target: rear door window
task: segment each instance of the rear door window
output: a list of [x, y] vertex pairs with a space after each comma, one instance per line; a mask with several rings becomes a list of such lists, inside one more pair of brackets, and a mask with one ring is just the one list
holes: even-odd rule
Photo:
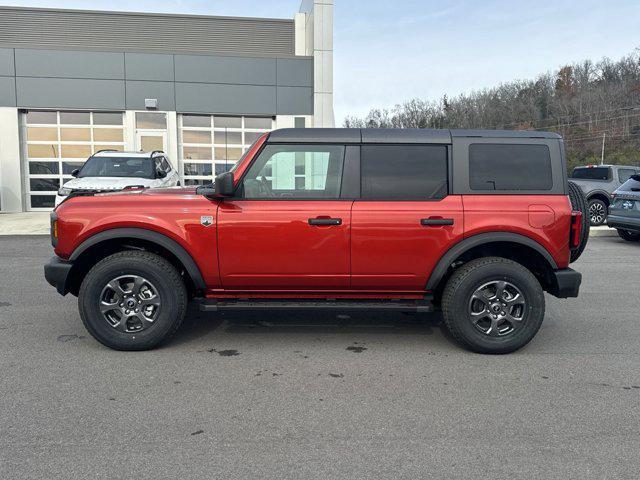
[[626, 182], [633, 175], [637, 172], [633, 169], [628, 169], [622, 168], [618, 170], [619, 181], [622, 183]]
[[419, 200], [440, 199], [446, 196], [448, 191], [447, 172], [447, 150], [445, 146], [437, 145], [363, 145], [361, 149], [361, 198], [371, 200]]
[[550, 190], [553, 186], [551, 159], [549, 149], [546, 145], [500, 144], [486, 144], [470, 144], [469, 149], [469, 161], [470, 189], [475, 190]]
[[640, 193], [640, 174], [635, 174], [624, 183], [624, 184], [619, 187], [618, 191], [629, 192], [636, 192]]
[[611, 180], [611, 169], [608, 167], [579, 167], [574, 169], [572, 174], [572, 178], [578, 179], [595, 180]]

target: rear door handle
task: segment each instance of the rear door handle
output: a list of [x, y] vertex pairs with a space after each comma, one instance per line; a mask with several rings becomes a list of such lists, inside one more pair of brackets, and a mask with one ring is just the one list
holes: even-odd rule
[[454, 224], [454, 219], [450, 218], [424, 218], [419, 221], [422, 226], [450, 226]]
[[342, 224], [342, 218], [308, 218], [308, 225], [319, 226], [336, 226]]

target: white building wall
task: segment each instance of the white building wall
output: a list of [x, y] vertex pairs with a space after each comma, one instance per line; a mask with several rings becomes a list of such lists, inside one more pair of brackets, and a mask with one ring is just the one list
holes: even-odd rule
[[314, 62], [314, 104], [313, 127], [333, 127], [335, 123], [333, 105], [333, 0], [303, 0], [300, 9], [300, 13], [294, 17], [296, 38], [295, 45], [295, 54], [313, 56]]
[[21, 165], [18, 109], [11, 107], [0, 107], [0, 210], [2, 213], [19, 212], [23, 211], [23, 190], [22, 186], [23, 178], [21, 174]]

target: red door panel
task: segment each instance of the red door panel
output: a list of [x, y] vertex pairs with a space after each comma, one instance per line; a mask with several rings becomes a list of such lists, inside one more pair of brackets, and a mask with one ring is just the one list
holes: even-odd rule
[[220, 273], [224, 289], [261, 290], [345, 289], [349, 287], [350, 263], [349, 239], [351, 201], [265, 200], [226, 200], [220, 203], [217, 221]]
[[[450, 247], [461, 239], [464, 231], [462, 197], [452, 195], [438, 201], [356, 201], [353, 206], [351, 223], [352, 233], [352, 288], [357, 289], [402, 290], [407, 291], [424, 290], [429, 274], [442, 256]], [[445, 223], [444, 219], [453, 219], [453, 225], [437, 225]], [[425, 226], [421, 224], [422, 219], [430, 219]]]

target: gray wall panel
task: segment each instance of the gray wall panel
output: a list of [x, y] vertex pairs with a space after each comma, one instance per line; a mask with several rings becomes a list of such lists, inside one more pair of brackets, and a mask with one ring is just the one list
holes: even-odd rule
[[126, 80], [144, 80], [167, 81], [174, 81], [174, 75], [173, 55], [153, 54], [125, 53]]
[[16, 49], [16, 76], [72, 78], [119, 79], [124, 79], [124, 53], [61, 51]]
[[0, 77], [0, 107], [16, 107], [15, 88], [15, 81], [14, 77]]
[[175, 62], [176, 82], [199, 82], [256, 85], [276, 85], [276, 59], [260, 58], [189, 55], [175, 55]]
[[302, 115], [309, 115], [313, 114], [313, 89], [308, 87], [277, 87], [277, 114]]
[[0, 76], [12, 76], [15, 74], [14, 63], [14, 56], [13, 49], [0, 49]]
[[313, 87], [313, 60], [305, 58], [303, 59], [289, 59], [277, 58], [277, 85], [282, 86], [296, 86]]
[[28, 48], [38, 48], [143, 52], [158, 53], [222, 53], [230, 55], [265, 56], [290, 56], [294, 54], [294, 21], [290, 19], [272, 19], [119, 12], [26, 8], [0, 6], [0, 46]]
[[109, 109], [125, 109], [125, 88], [124, 81], [112, 80], [27, 78], [18, 77], [16, 81], [18, 106], [26, 108]]
[[272, 115], [276, 113], [276, 87], [262, 86], [183, 83], [176, 83], [176, 103], [177, 111], [182, 112], [205, 113], [254, 114], [263, 114]]
[[174, 84], [171, 82], [132, 81], [126, 81], [126, 109], [145, 110], [144, 102], [146, 98], [154, 98], [158, 100], [158, 110], [175, 110]]

